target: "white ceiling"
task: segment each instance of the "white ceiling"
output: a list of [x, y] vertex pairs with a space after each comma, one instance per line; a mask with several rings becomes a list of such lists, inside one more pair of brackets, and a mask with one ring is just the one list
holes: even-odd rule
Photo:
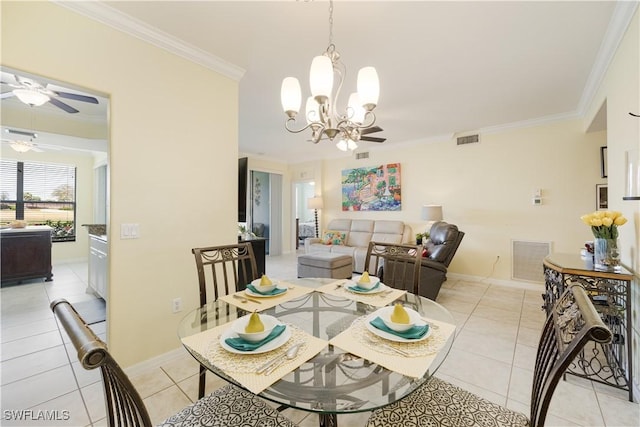
[[[514, 126], [582, 115], [637, 3], [604, 1], [496, 1], [338, 1], [334, 5], [333, 40], [348, 70], [342, 94], [346, 98], [355, 88], [356, 70], [367, 65], [376, 66], [380, 78], [381, 90], [376, 123], [385, 131], [374, 135], [388, 138], [384, 144], [360, 143], [363, 149], [393, 149], [405, 143], [422, 143], [471, 131], [484, 132], [507, 126]], [[313, 57], [322, 53], [328, 45], [328, 1], [290, 1], [166, 1], [64, 2], [60, 4], [146, 39], [231, 76], [239, 77], [239, 143], [241, 152], [290, 162], [349, 155], [338, 151], [332, 143], [323, 140], [317, 147], [307, 141], [309, 133], [291, 134], [284, 129], [285, 116], [280, 107], [280, 86], [283, 78], [291, 75], [299, 78], [305, 98], [308, 94], [308, 70]], [[189, 76], [175, 76], [176, 84], [189, 84]]]

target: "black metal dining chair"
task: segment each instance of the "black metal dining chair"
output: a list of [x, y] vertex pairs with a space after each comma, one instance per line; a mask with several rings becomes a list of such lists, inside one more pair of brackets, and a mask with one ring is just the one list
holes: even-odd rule
[[415, 425], [442, 426], [475, 425], [508, 427], [525, 426], [540, 427], [544, 425], [553, 394], [559, 382], [578, 353], [582, 351], [589, 342], [611, 343], [612, 333], [604, 324], [583, 287], [579, 284], [574, 284], [568, 288], [556, 302], [545, 323], [539, 343], [534, 370], [529, 419], [524, 415], [482, 398], [440, 379], [433, 377], [411, 394], [403, 399], [380, 409], [376, 410], [368, 420], [367, 427], [386, 427]]
[[396, 244], [371, 241], [368, 247], [365, 262], [364, 270], [379, 277], [384, 284], [393, 288], [407, 290], [417, 295], [419, 294], [418, 289], [420, 277], [422, 249], [421, 246], [402, 244]]
[[[77, 352], [78, 359], [83, 368], [88, 370], [100, 368], [104, 387], [107, 421], [108, 427], [151, 427], [152, 423], [147, 410], [139, 394], [129, 379], [109, 352], [105, 343], [96, 336], [69, 302], [62, 298], [51, 302], [51, 309], [70, 338]], [[253, 394], [232, 385], [227, 385], [186, 407], [159, 424], [159, 427], [250, 426], [264, 426], [295, 427], [296, 425]]]
[[[252, 246], [249, 242], [227, 245], [196, 248], [191, 249], [196, 262], [199, 285], [200, 306], [216, 300], [222, 295], [227, 295], [243, 288], [260, 274], [257, 270], [257, 265]], [[207, 370], [202, 364], [199, 369], [199, 398], [203, 397], [205, 393], [206, 374]], [[211, 289], [209, 295], [213, 294], [211, 301], [207, 297], [207, 288]]]

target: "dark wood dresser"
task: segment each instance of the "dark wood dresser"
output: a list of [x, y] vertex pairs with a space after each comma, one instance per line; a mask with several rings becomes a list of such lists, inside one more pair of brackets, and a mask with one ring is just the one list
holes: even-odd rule
[[51, 251], [52, 247], [52, 228], [48, 226], [31, 226], [21, 229], [4, 229], [0, 231], [1, 253], [1, 283], [18, 282], [26, 279], [45, 278], [45, 281], [52, 281]]

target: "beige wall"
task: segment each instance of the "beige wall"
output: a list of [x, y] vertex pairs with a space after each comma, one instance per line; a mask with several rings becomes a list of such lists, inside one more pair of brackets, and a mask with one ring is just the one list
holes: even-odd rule
[[[109, 271], [108, 338], [111, 349], [123, 365], [127, 366], [178, 347], [176, 332], [178, 323], [185, 313], [171, 314], [171, 299], [182, 296], [185, 310], [197, 307], [197, 279], [190, 248], [198, 246], [233, 242], [236, 238], [236, 210], [237, 184], [235, 179], [221, 183], [221, 176], [236, 176], [238, 89], [237, 82], [49, 2], [2, 2], [2, 63], [6, 66], [92, 89], [110, 95], [110, 262]], [[136, 240], [119, 240], [119, 230], [121, 223], [140, 223], [141, 238]], [[171, 84], [172, 80], [190, 84]]]
[[53, 263], [74, 260], [86, 260], [88, 256], [88, 235], [86, 229], [79, 224], [91, 223], [93, 214], [93, 174], [94, 158], [90, 155], [73, 155], [68, 152], [46, 151], [39, 153], [31, 151], [24, 153], [19, 153], [3, 144], [0, 150], [0, 156], [4, 159], [20, 161], [44, 162], [71, 165], [76, 167], [76, 242], [58, 242], [53, 244], [52, 251], [52, 257]]
[[625, 191], [625, 154], [627, 150], [640, 149], [640, 119], [632, 117], [627, 113], [640, 114], [640, 11], [636, 11], [634, 18], [618, 49], [599, 90], [596, 95], [585, 120], [586, 127], [606, 100], [607, 107], [608, 170], [609, 202], [611, 208], [622, 212], [631, 221], [619, 229], [622, 246], [622, 262], [636, 274], [636, 281], [632, 287], [632, 321], [633, 333], [632, 342], [634, 350], [634, 382], [640, 385], [640, 291], [638, 287], [638, 274], [640, 270], [640, 203], [636, 201], [622, 201]]
[[[482, 135], [479, 144], [457, 146], [454, 140], [420, 144], [401, 149], [393, 149], [392, 142], [388, 143], [389, 150], [371, 152], [370, 159], [357, 161], [350, 157], [324, 162], [322, 190], [325, 204], [322, 218], [323, 225], [335, 217], [390, 219], [406, 221], [416, 231], [423, 231], [427, 225], [420, 217], [422, 205], [426, 203], [442, 204], [445, 221], [458, 225], [466, 234], [451, 267], [453, 273], [507, 280], [511, 278], [511, 239], [534, 241], [551, 241], [555, 251], [578, 253], [585, 240], [590, 240], [590, 232], [579, 219], [580, 215], [595, 210], [595, 185], [600, 182], [599, 147], [606, 144], [604, 132], [584, 134], [581, 121], [575, 120], [499, 133]], [[398, 212], [341, 212], [340, 173], [344, 169], [396, 162], [401, 163], [402, 197], [402, 210]], [[539, 207], [531, 204], [535, 188], [542, 188], [543, 204]], [[492, 274], [493, 263], [500, 257]]]

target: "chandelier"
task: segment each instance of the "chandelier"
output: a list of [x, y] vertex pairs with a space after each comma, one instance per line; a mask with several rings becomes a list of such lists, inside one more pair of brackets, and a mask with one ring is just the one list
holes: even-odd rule
[[[344, 112], [337, 111], [337, 102], [346, 72], [346, 68], [342, 62], [333, 42], [333, 1], [330, 0], [329, 13], [329, 45], [323, 55], [317, 56], [313, 59], [310, 70], [310, 89], [312, 95], [307, 98], [305, 111], [306, 125], [299, 129], [293, 129], [301, 104], [301, 91], [298, 79], [294, 77], [287, 77], [283, 80], [281, 90], [281, 100], [283, 109], [288, 118], [284, 126], [289, 132], [299, 133], [311, 128], [311, 141], [316, 144], [325, 136], [331, 141], [338, 140], [336, 146], [343, 151], [356, 149], [363, 130], [370, 128], [374, 125], [376, 118], [373, 111], [377, 105], [379, 94], [379, 82], [377, 73], [374, 67], [368, 66], [359, 70], [357, 81], [357, 92], [352, 93], [349, 97], [347, 106]], [[334, 79], [336, 83], [334, 93]]]

